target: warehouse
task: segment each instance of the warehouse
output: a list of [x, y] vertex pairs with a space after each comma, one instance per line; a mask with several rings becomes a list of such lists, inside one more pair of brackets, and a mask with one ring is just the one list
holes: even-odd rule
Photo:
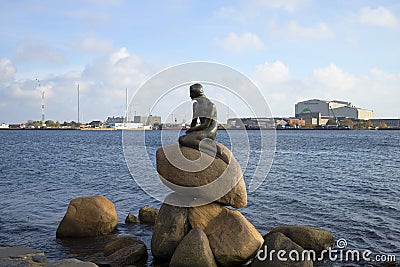
[[359, 108], [355, 106], [350, 102], [340, 101], [328, 101], [315, 99], [298, 102], [295, 106], [295, 114], [296, 118], [302, 118], [306, 114], [311, 113], [320, 114], [321, 117], [342, 118], [347, 118], [361, 120], [368, 120], [374, 117], [374, 114], [372, 110], [365, 109]]

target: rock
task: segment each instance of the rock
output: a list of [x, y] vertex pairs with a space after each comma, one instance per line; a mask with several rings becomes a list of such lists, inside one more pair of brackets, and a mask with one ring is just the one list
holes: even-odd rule
[[148, 254], [147, 253], [147, 249], [145, 245], [142, 241], [136, 239], [136, 238], [129, 236], [124, 237], [120, 238], [111, 242], [106, 245], [104, 251], [104, 255], [108, 257], [106, 260], [110, 266], [117, 266], [115, 267], [121, 266], [134, 265], [139, 263], [143, 263], [147, 258]]
[[45, 266], [47, 267], [97, 267], [97, 265], [91, 262], [84, 262], [74, 258], [72, 259], [66, 259], [64, 260], [51, 263], [48, 265]]
[[281, 226], [273, 229], [270, 233], [274, 233], [279, 232], [283, 234], [292, 240], [296, 243], [303, 248], [307, 250], [313, 250], [318, 253], [326, 249], [334, 247], [334, 238], [332, 234], [328, 231], [323, 229], [318, 228], [309, 226], [287, 225], [285, 226]]
[[254, 227], [240, 212], [227, 209], [223, 209], [221, 213], [207, 225], [205, 232], [209, 240], [210, 246], [217, 261], [219, 263], [223, 266], [233, 266], [242, 264], [248, 261], [260, 248], [264, 241], [263, 237], [260, 234]]
[[116, 227], [118, 220], [115, 208], [112, 202], [106, 198], [101, 196], [88, 196], [86, 197], [81, 197], [71, 200], [65, 215], [58, 227], [56, 235], [58, 238], [71, 237], [83, 237], [96, 236], [112, 232]]
[[31, 257], [33, 262], [38, 263], [44, 264], [48, 262], [47, 258], [43, 255], [35, 255]]
[[[176, 192], [207, 200], [199, 205], [202, 205], [216, 201], [224, 205], [229, 205], [236, 208], [240, 208], [247, 205], [247, 194], [242, 172], [240, 165], [232, 155], [230, 165], [226, 164], [222, 159], [213, 157], [205, 153], [201, 154], [199, 150], [174, 144], [158, 149], [156, 154], [157, 170], [162, 179], [162, 182]], [[221, 144], [216, 142], [223, 150], [229, 150]]]
[[47, 259], [42, 251], [26, 247], [18, 246], [14, 247], [0, 247], [0, 266], [14, 267], [31, 266], [42, 266], [47, 263]]
[[140, 221], [136, 216], [131, 213], [129, 213], [126, 218], [125, 221], [126, 224], [139, 223], [140, 223]]
[[189, 222], [192, 228], [199, 228], [203, 230], [204, 231], [211, 220], [215, 219], [222, 211], [225, 207], [217, 203], [211, 203], [206, 205], [195, 207], [190, 207], [188, 211], [188, 216]]
[[44, 253], [38, 250], [26, 247], [18, 246], [14, 247], [0, 247], [0, 258], [24, 258], [36, 256], [44, 256]]
[[[263, 245], [257, 254], [254, 261], [251, 266], [252, 267], [306, 267], [313, 267], [313, 262], [308, 259], [308, 255], [307, 253], [303, 256], [304, 249], [298, 245], [290, 239], [281, 233], [277, 232], [275, 233], [269, 234], [265, 237], [265, 241]], [[281, 250], [284, 250], [286, 254], [282, 255], [277, 253]], [[278, 259], [281, 258], [282, 260]]]
[[205, 233], [199, 228], [194, 228], [185, 236], [176, 249], [173, 255], [169, 267], [183, 267], [187, 266], [196, 267], [217, 267], [213, 254], [210, 247], [208, 239]]
[[91, 262], [86, 262], [80, 261], [76, 259], [66, 259], [61, 261], [53, 262], [48, 262], [43, 252], [33, 249], [26, 247], [19, 246], [15, 247], [0, 247], [0, 266], [15, 267], [37, 267], [41, 266], [52, 267], [96, 267], [97, 265]]
[[142, 241], [135, 238], [136, 237], [128, 236], [122, 236], [124, 237], [119, 237], [116, 239], [106, 244], [104, 248], [103, 253], [106, 256], [108, 256], [121, 249], [125, 247], [132, 246], [141, 245], [145, 246], [143, 242]]
[[187, 208], [173, 206], [163, 203], [161, 207], [156, 221], [152, 238], [151, 243], [151, 250], [154, 257], [159, 260], [170, 260], [175, 250], [181, 241], [188, 232], [189, 230], [189, 226], [187, 218]]
[[140, 223], [145, 224], [153, 225], [155, 223], [159, 210], [155, 208], [148, 206], [143, 206], [139, 211], [139, 219]]

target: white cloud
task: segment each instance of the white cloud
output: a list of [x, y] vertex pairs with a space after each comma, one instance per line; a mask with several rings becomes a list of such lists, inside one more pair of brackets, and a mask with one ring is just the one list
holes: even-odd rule
[[21, 61], [34, 61], [47, 62], [55, 64], [62, 64], [66, 62], [64, 57], [61, 52], [58, 51], [52, 47], [46, 44], [38, 42], [27, 41], [18, 46], [16, 50], [16, 60]]
[[289, 78], [289, 71], [288, 67], [284, 65], [281, 61], [276, 61], [272, 63], [265, 62], [264, 64], [257, 65], [252, 75], [252, 78], [256, 84], [275, 83], [279, 83], [287, 81]]
[[358, 76], [345, 71], [333, 64], [329, 66], [315, 70], [313, 74], [315, 83], [310, 85], [320, 97], [327, 99], [335, 99], [349, 101], [360, 107], [375, 110], [375, 117], [399, 117], [397, 100], [400, 96], [398, 90], [400, 83], [400, 73], [395, 74], [386, 72], [377, 68], [371, 69], [369, 75]]
[[16, 69], [15, 67], [9, 59], [5, 58], [1, 58], [0, 61], [0, 82], [4, 82], [12, 80], [16, 71]]
[[142, 83], [152, 74], [151, 70], [155, 69], [153, 65], [142, 60], [139, 56], [129, 53], [126, 48], [120, 48], [119, 50], [112, 53], [107, 57], [98, 59], [86, 67], [82, 75], [82, 79], [89, 80], [98, 85], [97, 89], [104, 88], [108, 88], [104, 91], [111, 91], [116, 89], [118, 91], [127, 87], [136, 89]]
[[291, 21], [281, 26], [277, 25], [274, 21], [269, 24], [271, 32], [279, 35], [280, 37], [290, 39], [323, 39], [330, 38], [334, 36], [333, 32], [326, 23], [321, 22], [314, 26], [308, 27], [303, 26], [296, 21]]
[[377, 80], [384, 81], [396, 81], [400, 80], [400, 74], [395, 74], [387, 73], [377, 68], [374, 68], [370, 70], [370, 72], [373, 78]]
[[334, 64], [315, 69], [309, 80], [296, 80], [291, 77], [287, 66], [278, 60], [272, 63], [267, 62], [256, 66], [254, 71], [251, 76], [255, 82], [265, 95], [270, 104], [272, 112], [276, 116], [293, 116], [294, 112], [294, 104], [302, 100], [316, 98], [330, 100], [341, 100], [348, 101], [359, 107], [369, 109], [373, 109], [377, 118], [382, 117], [399, 117], [398, 105], [400, 82], [400, 73], [389, 73], [377, 68], [370, 69], [370, 72], [364, 75], [356, 75], [346, 71]]
[[375, 9], [370, 7], [363, 7], [360, 11], [358, 17], [360, 23], [384, 27], [397, 27], [399, 24], [397, 17], [389, 10], [384, 7], [380, 6], [376, 8]]
[[236, 33], [230, 32], [226, 37], [221, 39], [216, 37], [215, 42], [215, 43], [225, 49], [232, 52], [242, 52], [252, 50], [261, 50], [265, 48], [264, 44], [263, 43], [258, 36], [252, 33], [248, 32], [241, 35], [237, 35]]
[[357, 79], [355, 76], [345, 72], [334, 64], [330, 64], [329, 66], [321, 68], [314, 70], [313, 75], [317, 82], [322, 84], [328, 88], [334, 88], [334, 90], [350, 90], [354, 88], [357, 83]]
[[[104, 120], [109, 116], [120, 116], [124, 114], [125, 88], [128, 88], [130, 97], [146, 79], [160, 69], [158, 65], [144, 61], [138, 56], [129, 52], [126, 48], [121, 48], [105, 56], [96, 59], [82, 70], [78, 70], [41, 77], [41, 87], [39, 88], [37, 82], [33, 79], [23, 79], [13, 80], [8, 84], [0, 84], [0, 94], [2, 103], [18, 103], [18, 105], [7, 105], [7, 109], [0, 112], [4, 116], [0, 119], [9, 122], [23, 122], [29, 119], [40, 120], [40, 105], [41, 91], [45, 90], [45, 107], [46, 119], [68, 121], [77, 119], [77, 83], [80, 83], [81, 116], [85, 122], [96, 119]], [[11, 62], [1, 60], [2, 65], [8, 66]]]

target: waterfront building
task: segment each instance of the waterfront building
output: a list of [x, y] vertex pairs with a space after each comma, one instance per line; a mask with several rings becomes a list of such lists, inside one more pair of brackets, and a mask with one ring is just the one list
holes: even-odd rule
[[347, 118], [359, 120], [368, 120], [374, 117], [374, 112], [371, 110], [360, 108], [355, 106], [350, 102], [332, 100], [334, 101], [328, 101], [316, 99], [311, 99], [313, 100], [308, 100], [299, 102], [295, 104], [295, 118], [302, 118], [309, 121], [310, 119], [315, 118], [318, 120], [317, 125], [322, 125], [322, 118], [328, 119], [329, 118]]
[[160, 116], [156, 116], [150, 115], [148, 116], [134, 116], [134, 123], [141, 123], [145, 126], [152, 126], [158, 128], [158, 124], [159, 126], [161, 123], [161, 118]]
[[272, 118], [254, 118], [248, 117], [250, 118], [229, 118], [227, 121], [227, 125], [228, 129], [267, 129], [274, 128], [275, 126], [274, 119]]
[[104, 122], [108, 125], [118, 123], [123, 123], [125, 119], [123, 116], [119, 117], [114, 117], [114, 116], [112, 117], [108, 117], [106, 121]]

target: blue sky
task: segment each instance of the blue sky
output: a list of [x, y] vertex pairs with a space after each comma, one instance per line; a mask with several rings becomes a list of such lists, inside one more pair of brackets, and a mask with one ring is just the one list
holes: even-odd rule
[[[375, 110], [375, 117], [400, 117], [398, 103], [400, 96], [400, 5], [398, 0], [382, 1], [263, 0], [237, 1], [130, 1], [124, 0], [48, 1], [14, 1], [2, 0], [0, 7], [0, 122], [12, 123], [40, 119], [40, 91], [45, 90], [46, 119], [61, 120], [76, 120], [77, 82], [81, 88], [81, 115], [84, 121], [104, 120], [109, 116], [119, 116], [124, 114], [125, 88], [129, 88], [130, 96], [151, 76], [166, 67], [190, 61], [210, 61], [228, 65], [250, 77], [258, 86], [267, 100], [274, 116], [294, 116], [294, 103], [311, 98], [351, 101], [354, 105]], [[35, 79], [37, 74], [41, 84], [40, 89]]]

